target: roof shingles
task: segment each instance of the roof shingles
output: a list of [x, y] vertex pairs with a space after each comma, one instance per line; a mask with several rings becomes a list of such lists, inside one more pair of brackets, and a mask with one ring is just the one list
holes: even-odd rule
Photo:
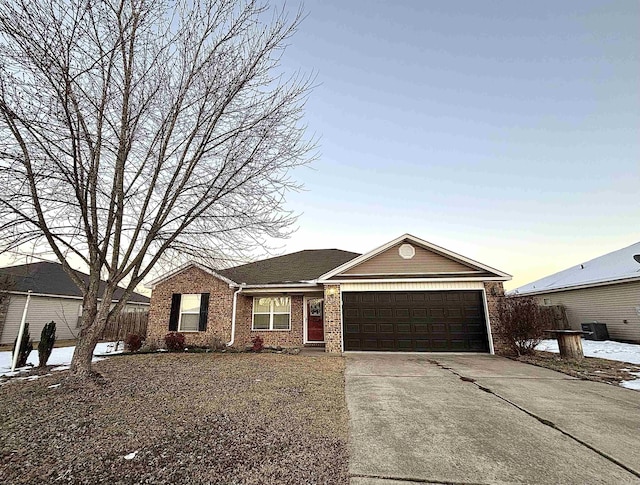
[[[63, 269], [61, 264], [53, 262], [38, 262], [36, 263], [26, 264], [8, 267], [0, 268], [0, 274], [8, 275], [13, 278], [14, 284], [10, 291], [26, 292], [30, 290], [34, 293], [50, 295], [81, 297], [82, 294], [80, 290], [69, 276]], [[134, 292], [129, 299], [130, 302], [141, 303], [149, 303], [150, 299], [143, 295]], [[79, 278], [88, 283], [89, 276], [79, 271], [75, 271]], [[125, 291], [119, 287], [114, 294], [114, 299], [118, 300]], [[101, 281], [99, 292], [102, 293], [105, 283]]]
[[260, 285], [292, 283], [297, 283], [314, 280], [323, 274], [355, 258], [361, 254], [335, 249], [322, 249], [320, 250], [305, 250], [217, 271], [221, 275], [239, 284]]

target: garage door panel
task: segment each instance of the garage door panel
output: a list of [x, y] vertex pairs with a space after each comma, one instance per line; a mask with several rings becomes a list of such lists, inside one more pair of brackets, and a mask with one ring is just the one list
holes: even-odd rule
[[410, 310], [407, 308], [396, 308], [394, 313], [396, 318], [400, 318], [405, 319], [410, 317]]
[[398, 339], [397, 342], [397, 349], [401, 351], [412, 351], [414, 348], [414, 343], [412, 339]]
[[378, 310], [378, 316], [381, 318], [392, 318], [393, 316], [393, 309], [389, 308], [382, 308]]
[[345, 350], [448, 351], [488, 351], [488, 345], [483, 298], [481, 292], [476, 290], [454, 291], [394, 292], [343, 292], [343, 314], [345, 333]]

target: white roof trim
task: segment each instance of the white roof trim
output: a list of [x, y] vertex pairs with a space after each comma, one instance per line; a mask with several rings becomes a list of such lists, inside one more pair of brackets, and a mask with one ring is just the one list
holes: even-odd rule
[[[320, 282], [326, 280], [362, 263], [387, 250], [405, 239], [417, 245], [434, 251], [450, 257], [454, 259], [492, 273], [502, 278], [506, 281], [510, 280], [513, 276], [446, 249], [416, 237], [407, 233], [371, 251], [353, 259], [322, 275], [318, 279]], [[492, 278], [485, 278], [488, 280]]]
[[567, 285], [567, 286], [523, 292], [521, 292], [516, 289], [506, 292], [507, 295], [516, 297], [521, 296], [533, 296], [551, 293], [563, 292], [596, 287], [612, 285], [640, 281], [640, 274], [639, 276], [627, 277], [623, 277], [616, 279], [603, 280], [580, 284], [574, 285]]
[[160, 283], [192, 267], [195, 267], [205, 272], [206, 272], [232, 286], [240, 286], [235, 282], [221, 275], [212, 269], [199, 263], [194, 261], [190, 261], [173, 270], [168, 272], [146, 284], [145, 285], [146, 288], [153, 289]]

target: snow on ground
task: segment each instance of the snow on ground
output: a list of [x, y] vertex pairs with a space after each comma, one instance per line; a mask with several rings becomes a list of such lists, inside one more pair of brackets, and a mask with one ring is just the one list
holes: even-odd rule
[[[630, 344], [612, 341], [595, 341], [582, 339], [583, 352], [586, 357], [594, 357], [630, 363], [640, 365], [640, 345], [634, 344]], [[559, 353], [557, 341], [555, 339], [551, 340], [542, 340], [535, 350]]]
[[[593, 357], [619, 361], [640, 365], [640, 345], [623, 343], [612, 341], [595, 341], [582, 339], [583, 352], [586, 357]], [[558, 344], [556, 340], [542, 340], [535, 350], [559, 353]], [[629, 389], [640, 390], [640, 379], [625, 381], [620, 382], [621, 386]], [[630, 374], [640, 377], [640, 373], [636, 373], [630, 372]]]
[[[59, 366], [51, 370], [68, 370], [75, 348], [75, 346], [68, 347], [54, 348], [46, 365], [54, 365]], [[11, 373], [12, 355], [11, 351], [0, 352], [0, 376], [13, 376], [18, 375], [22, 372], [30, 370], [32, 367], [29, 366], [17, 369]], [[97, 344], [94, 353], [93, 362], [103, 360], [102, 356], [123, 352], [123, 344], [119, 343], [118, 351], [114, 350], [115, 346], [115, 342], [104, 342]], [[34, 367], [38, 365], [38, 352], [35, 348], [30, 354], [27, 361], [28, 364], [33, 364]]]

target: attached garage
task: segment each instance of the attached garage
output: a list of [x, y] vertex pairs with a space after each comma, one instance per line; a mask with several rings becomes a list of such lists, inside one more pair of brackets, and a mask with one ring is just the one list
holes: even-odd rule
[[[501, 271], [413, 236], [406, 234], [374, 250], [355, 258], [323, 275], [317, 280], [325, 286], [325, 312], [330, 330], [325, 333], [325, 340], [330, 342], [333, 350], [348, 351], [466, 352], [495, 353], [492, 319], [496, 318], [497, 302], [504, 293], [503, 283], [512, 277]], [[340, 338], [339, 342], [331, 342], [334, 334]]]
[[423, 351], [486, 352], [490, 350], [488, 338], [483, 292], [475, 290], [454, 290], [450, 291], [399, 291], [343, 292], [342, 300], [344, 351]]

